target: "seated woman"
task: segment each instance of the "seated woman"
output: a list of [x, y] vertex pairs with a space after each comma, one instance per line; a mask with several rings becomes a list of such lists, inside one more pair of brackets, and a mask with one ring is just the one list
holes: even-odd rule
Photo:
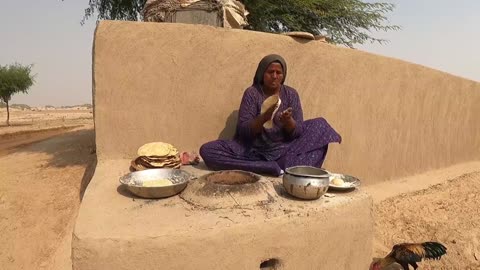
[[[207, 166], [214, 170], [227, 170], [236, 169], [277, 176], [283, 174], [285, 168], [302, 165], [321, 167], [326, 156], [329, 143], [336, 142], [341, 143], [341, 136], [322, 118], [318, 118], [304, 121], [302, 108], [297, 90], [283, 84], [287, 73], [286, 61], [280, 55], [268, 55], [261, 60], [256, 71], [252, 86], [245, 90], [240, 106], [236, 133], [233, 140], [218, 140], [206, 143], [200, 149], [200, 154]], [[272, 95], [279, 95], [282, 105], [277, 109], [275, 104], [262, 114], [261, 109], [264, 100]], [[269, 129], [264, 128], [263, 124], [270, 120], [274, 111], [273, 128]]]

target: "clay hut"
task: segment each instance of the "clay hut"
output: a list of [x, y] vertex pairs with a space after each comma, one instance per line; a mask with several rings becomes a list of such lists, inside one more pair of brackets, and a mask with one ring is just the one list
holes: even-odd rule
[[242, 28], [247, 25], [247, 21], [246, 17], [248, 13], [241, 2], [233, 0], [147, 0], [143, 11], [144, 15], [144, 20], [148, 22], [166, 22], [210, 25], [219, 27], [232, 28]]

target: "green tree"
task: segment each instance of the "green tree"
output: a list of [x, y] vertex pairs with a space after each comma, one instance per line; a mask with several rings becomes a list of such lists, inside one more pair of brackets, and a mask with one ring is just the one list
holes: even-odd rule
[[[312, 33], [316, 35], [326, 35], [330, 43], [341, 44], [353, 48], [355, 44], [363, 44], [367, 42], [377, 42], [382, 44], [388, 41], [371, 35], [371, 31], [388, 31], [401, 29], [396, 25], [389, 25], [386, 14], [394, 10], [394, 5], [390, 3], [376, 2], [365, 2], [358, 0], [242, 0], [249, 12], [248, 18], [249, 24], [248, 29], [259, 31], [275, 33], [293, 31], [303, 31]], [[124, 20], [142, 20], [141, 12], [146, 0], [133, 0], [129, 1], [117, 0], [89, 0], [82, 23], [97, 12], [99, 19]]]
[[306, 31], [318, 35], [326, 35], [330, 43], [341, 44], [353, 48], [355, 44], [363, 44], [366, 42], [377, 42], [382, 44], [388, 40], [373, 37], [370, 33], [372, 30], [379, 31], [400, 30], [399, 26], [385, 24], [388, 23], [386, 14], [394, 9], [394, 4], [377, 2], [373, 3], [368, 3], [358, 0], [284, 0], [280, 1], [272, 0], [245, 0], [244, 2], [250, 13], [249, 18], [249, 28], [253, 30], [268, 32]]
[[89, 0], [88, 6], [85, 10], [85, 15], [81, 22], [82, 24], [89, 18], [93, 16], [97, 11], [98, 15], [97, 19], [119, 20], [123, 20], [136, 21], [142, 19], [142, 11], [145, 4], [147, 0]]
[[0, 100], [6, 104], [7, 112], [7, 118], [6, 122], [8, 127], [10, 125], [9, 120], [10, 113], [9, 112], [9, 102], [13, 94], [21, 92], [26, 94], [29, 88], [33, 85], [34, 81], [34, 75], [31, 74], [32, 65], [24, 66], [17, 64], [6, 66], [0, 66]]

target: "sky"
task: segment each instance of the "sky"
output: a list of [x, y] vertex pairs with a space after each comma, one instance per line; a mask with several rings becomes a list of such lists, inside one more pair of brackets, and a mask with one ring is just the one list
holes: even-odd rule
[[480, 1], [476, 0], [409, 0], [387, 1], [382, 2], [395, 3], [395, 10], [388, 14], [390, 24], [402, 26], [400, 31], [373, 33], [376, 37], [388, 39], [389, 43], [385, 45], [373, 44], [358, 46], [358, 49], [423, 65], [465, 78], [480, 82], [480, 37], [480, 17], [478, 13], [480, 9]]
[[[17, 1], [9, 0], [0, 0], [0, 66], [17, 62], [25, 65], [32, 64], [36, 82], [30, 89], [28, 94], [17, 94], [12, 97], [11, 104], [27, 104], [31, 106], [43, 106], [47, 105], [60, 106], [92, 103], [91, 88], [91, 54], [95, 21], [91, 18], [84, 26], [79, 25], [89, 0], [34, 0]], [[388, 39], [389, 43], [385, 45], [372, 44], [358, 45], [358, 49], [423, 65], [462, 77], [480, 82], [480, 44], [480, 17], [476, 14], [480, 9], [480, 0], [398, 0], [382, 0], [396, 5], [394, 11], [387, 14], [390, 24], [400, 25], [402, 29], [398, 31], [370, 33], [376, 37]]]
[[36, 0], [17, 1], [9, 0], [0, 0], [0, 65], [5, 65], [17, 62], [24, 65], [34, 64], [32, 73], [36, 74], [35, 83], [29, 90], [28, 94], [17, 94], [12, 97], [11, 104], [19, 103], [34, 106], [40, 106], [51, 105], [56, 106], [92, 103], [91, 84], [91, 54], [94, 30], [96, 25], [94, 20], [88, 21], [84, 26], [80, 25], [84, 11], [88, 4], [88, 0], [44, 0], [40, 1]]

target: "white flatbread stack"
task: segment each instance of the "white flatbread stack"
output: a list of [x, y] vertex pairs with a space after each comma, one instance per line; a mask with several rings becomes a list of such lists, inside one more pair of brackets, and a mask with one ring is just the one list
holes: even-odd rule
[[137, 152], [138, 157], [131, 162], [131, 166], [136, 170], [141, 170], [153, 168], [180, 168], [181, 164], [180, 156], [179, 158], [178, 154], [178, 150], [172, 145], [167, 143], [161, 142], [151, 142], [153, 143], [148, 143], [140, 147]]
[[271, 119], [264, 123], [263, 127], [266, 129], [270, 129], [273, 128], [273, 119], [281, 104], [281, 100], [279, 96], [277, 95], [272, 95], [265, 99], [265, 100], [262, 104], [261, 110], [261, 114], [265, 113], [265, 112], [273, 106], [277, 106], [276, 107], [272, 115]]

